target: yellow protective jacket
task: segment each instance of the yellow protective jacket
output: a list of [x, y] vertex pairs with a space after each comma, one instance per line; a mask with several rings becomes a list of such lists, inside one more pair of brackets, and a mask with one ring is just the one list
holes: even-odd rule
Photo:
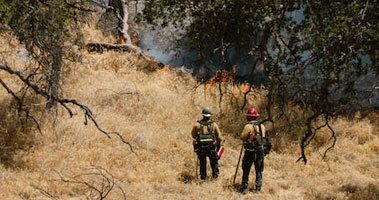
[[[216, 122], [213, 122], [211, 125], [211, 132], [215, 135], [218, 144], [221, 144], [222, 138], [222, 134], [219, 128], [219, 127]], [[191, 134], [194, 139], [197, 138], [199, 133], [201, 133], [201, 125], [198, 121], [193, 127]], [[202, 126], [204, 135], [205, 134], [209, 134], [207, 126]]]
[[[255, 120], [252, 120], [247, 123], [244, 128], [241, 135], [241, 139], [245, 142], [248, 138], [250, 134], [252, 135], [259, 134], [259, 126], [254, 124], [258, 124], [259, 122]], [[265, 127], [262, 123], [261, 125], [262, 137], [265, 137]]]

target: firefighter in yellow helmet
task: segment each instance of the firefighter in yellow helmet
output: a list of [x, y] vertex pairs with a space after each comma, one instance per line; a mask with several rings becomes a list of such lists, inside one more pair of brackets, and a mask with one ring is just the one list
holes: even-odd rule
[[193, 143], [195, 152], [197, 153], [198, 158], [200, 162], [200, 176], [201, 180], [205, 180], [207, 176], [206, 171], [206, 158], [209, 157], [212, 170], [213, 179], [217, 179], [219, 174], [218, 163], [218, 159], [217, 152], [221, 145], [222, 135], [220, 130], [217, 124], [210, 119], [212, 113], [210, 107], [205, 107], [202, 111], [203, 118], [196, 123], [193, 128], [191, 134], [194, 140]]
[[262, 186], [262, 178], [263, 166], [264, 152], [263, 145], [262, 141], [266, 136], [265, 126], [257, 121], [259, 115], [258, 111], [254, 108], [249, 108], [246, 114], [248, 122], [245, 126], [241, 135], [241, 139], [243, 140], [244, 144], [245, 151], [244, 156], [242, 162], [242, 167], [243, 171], [242, 182], [240, 192], [245, 194], [248, 190], [248, 183], [250, 170], [254, 162], [256, 175], [255, 184], [255, 191], [260, 191]]

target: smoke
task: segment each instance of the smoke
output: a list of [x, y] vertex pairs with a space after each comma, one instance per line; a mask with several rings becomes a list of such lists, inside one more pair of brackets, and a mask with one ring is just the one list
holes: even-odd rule
[[138, 44], [139, 47], [146, 51], [153, 57], [165, 64], [172, 64], [172, 63], [175, 58], [176, 53], [172, 46], [171, 42], [166, 41], [162, 40], [164, 36], [161, 31], [156, 30], [152, 30], [143, 33]]
[[[220, 58], [210, 54], [201, 56], [199, 52], [195, 50], [191, 50], [187, 47], [184, 29], [177, 28], [171, 25], [164, 27], [157, 26], [155, 27], [144, 25], [137, 30], [140, 37], [140, 39], [137, 45], [142, 49], [148, 52], [153, 57], [163, 63], [176, 67], [183, 67], [192, 70], [193, 74], [199, 77], [207, 79], [211, 77], [219, 70], [223, 68]], [[228, 55], [227, 60], [228, 66], [231, 70], [232, 66], [236, 66], [236, 71], [235, 75], [236, 79], [245, 80], [249, 79], [252, 64], [254, 60], [252, 57], [246, 57], [241, 55], [239, 49], [233, 47], [228, 49], [226, 55]], [[263, 76], [260, 68], [254, 78], [261, 81]]]
[[[226, 53], [227, 57], [227, 66], [223, 65], [219, 57], [211, 54], [201, 56], [199, 52], [188, 48], [186, 44], [185, 32], [184, 28], [179, 28], [171, 24], [165, 27], [153, 26], [145, 24], [139, 28], [140, 41], [137, 45], [161, 62], [175, 67], [183, 67], [192, 70], [193, 75], [206, 80], [214, 76], [217, 71], [226, 67], [231, 70], [235, 65], [236, 71], [234, 75], [234, 80], [242, 82], [247, 81], [251, 82], [255, 85], [260, 85], [265, 83], [266, 79], [263, 73], [263, 63], [258, 62], [255, 72], [251, 74], [252, 70], [252, 66], [255, 61], [254, 56], [248, 54], [243, 50], [236, 47], [229, 47]], [[379, 107], [379, 89], [377, 89], [379, 83], [376, 83], [377, 77], [372, 72], [356, 81], [354, 85], [357, 92], [358, 105], [363, 107], [367, 106], [372, 107]], [[286, 13], [286, 16], [289, 20], [288, 25], [300, 24], [304, 19], [305, 6], [298, 6], [298, 9]], [[314, 70], [309, 70], [302, 81], [304, 85], [308, 85], [314, 82], [314, 78], [318, 73], [317, 68]], [[308, 50], [301, 54], [302, 60], [306, 60], [312, 54]], [[274, 56], [278, 53], [276, 49], [269, 48], [269, 52]], [[335, 93], [336, 99], [339, 99], [344, 93], [340, 91]], [[283, 66], [283, 70], [290, 70], [292, 66]], [[258, 36], [257, 40], [261, 39]]]

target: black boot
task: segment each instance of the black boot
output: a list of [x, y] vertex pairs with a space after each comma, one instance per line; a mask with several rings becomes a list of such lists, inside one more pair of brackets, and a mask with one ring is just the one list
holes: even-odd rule
[[240, 193], [245, 194], [248, 192], [248, 184], [241, 184], [240, 191]]

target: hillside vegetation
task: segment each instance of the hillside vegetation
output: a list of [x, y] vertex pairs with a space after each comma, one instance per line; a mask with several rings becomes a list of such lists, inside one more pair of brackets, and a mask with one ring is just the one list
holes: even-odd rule
[[[91, 186], [106, 191], [112, 184], [113, 177], [116, 184], [105, 199], [158, 199], [379, 199], [379, 130], [376, 123], [367, 119], [338, 119], [332, 123], [338, 138], [336, 145], [322, 161], [323, 152], [329, 144], [330, 133], [326, 129], [318, 133], [316, 142], [308, 150], [308, 164], [295, 163], [300, 154], [299, 137], [287, 137], [285, 132], [270, 132], [270, 125], [266, 124], [275, 146], [274, 150], [266, 157], [262, 192], [243, 195], [237, 192], [232, 185], [235, 168], [237, 164], [241, 143], [238, 136], [246, 120], [240, 108], [243, 101], [243, 86], [229, 86], [229, 92], [224, 94], [220, 112], [218, 87], [200, 85], [187, 69], [173, 69], [157, 70], [148, 62], [144, 61], [129, 53], [105, 52], [101, 54], [84, 53], [82, 63], [65, 63], [62, 89], [64, 97], [76, 99], [92, 108], [101, 127], [107, 130], [118, 131], [132, 144], [135, 154], [115, 136], [109, 139], [95, 128], [93, 124], [84, 125], [84, 116], [79, 108], [72, 119], [62, 107], [57, 110], [57, 117], [52, 113], [44, 112], [44, 102], [30, 94], [30, 101], [34, 103], [33, 113], [40, 122], [42, 130], [42, 135], [30, 124], [20, 128], [16, 112], [9, 108], [10, 97], [4, 89], [0, 89], [0, 199], [96, 199], [98, 194]], [[211, 181], [201, 184], [196, 179], [196, 157], [193, 152], [190, 132], [196, 121], [201, 118], [201, 108], [206, 105], [211, 106], [215, 113], [213, 120], [219, 123], [226, 140], [225, 145], [226, 150], [220, 162], [220, 178], [216, 181]], [[27, 67], [28, 60], [19, 44], [2, 36], [0, 40], [0, 50], [5, 60], [20, 69]], [[249, 106], [258, 106], [265, 101], [265, 89], [257, 90], [248, 95]], [[8, 74], [0, 73], [0, 77], [16, 89], [18, 85]], [[236, 183], [240, 183], [242, 171], [240, 167]], [[255, 177], [252, 171], [250, 178], [250, 184]]]

